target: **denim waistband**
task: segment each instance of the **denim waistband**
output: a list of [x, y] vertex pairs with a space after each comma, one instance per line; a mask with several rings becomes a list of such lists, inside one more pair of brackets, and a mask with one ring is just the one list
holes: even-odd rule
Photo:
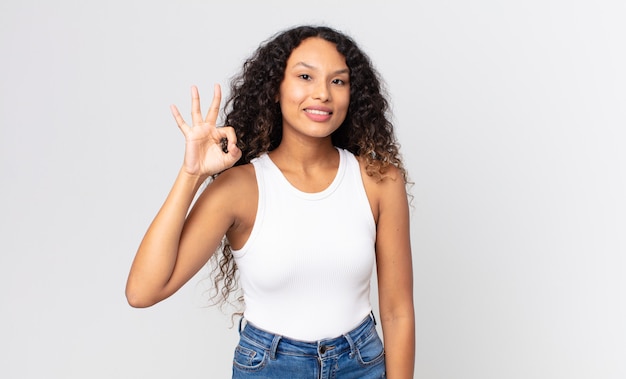
[[[376, 333], [375, 327], [376, 323], [373, 313], [370, 313], [359, 325], [352, 330], [341, 336], [317, 341], [303, 341], [292, 339], [268, 332], [255, 326], [243, 318], [240, 321], [239, 331], [242, 338], [246, 338], [247, 341], [263, 349], [269, 350], [270, 354], [270, 359], [276, 359], [276, 354], [283, 354], [295, 356], [315, 356], [323, 358], [341, 354], [349, 350], [355, 353], [355, 345], [362, 340], [366, 340]], [[245, 325], [242, 329], [242, 327], [245, 320]]]

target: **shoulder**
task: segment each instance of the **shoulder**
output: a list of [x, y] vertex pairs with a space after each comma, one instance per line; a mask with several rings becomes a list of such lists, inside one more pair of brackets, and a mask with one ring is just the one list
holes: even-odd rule
[[254, 168], [252, 164], [248, 163], [248, 164], [237, 166], [232, 167], [224, 171], [217, 176], [210, 185], [225, 186], [234, 189], [234, 187], [238, 187], [255, 184], [256, 180]]
[[246, 203], [246, 201], [240, 201], [249, 199], [256, 195], [257, 191], [257, 187], [255, 174], [253, 164], [244, 164], [246, 165], [235, 166], [223, 171], [208, 183], [198, 200], [200, 202], [210, 202], [216, 207], [220, 208], [224, 207], [223, 212], [236, 212], [239, 203]]
[[405, 188], [406, 184], [402, 171], [398, 168], [392, 165], [386, 166], [384, 173], [381, 175], [375, 175], [368, 172], [368, 163], [366, 159], [360, 156], [356, 156], [356, 158], [359, 163], [361, 174], [365, 187], [378, 191], [386, 191], [395, 188]]
[[258, 199], [258, 193], [254, 168], [251, 163], [229, 168], [221, 173], [214, 179], [209, 182], [200, 194], [191, 211], [190, 216], [191, 222], [196, 222], [208, 227], [217, 219], [229, 226], [223, 233], [230, 233], [229, 237], [237, 241], [238, 234], [233, 234], [232, 230], [248, 230], [253, 223]]
[[392, 165], [388, 166], [382, 176], [379, 176], [369, 173], [367, 168], [368, 164], [365, 158], [357, 156], [360, 168], [363, 184], [376, 221], [378, 222], [381, 212], [392, 207], [395, 208], [399, 207], [402, 208], [407, 202], [406, 182], [402, 171], [398, 168]]
[[205, 190], [218, 196], [224, 196], [233, 200], [245, 198], [251, 193], [256, 193], [256, 178], [253, 165], [249, 163], [241, 166], [235, 166], [223, 171], [214, 179], [209, 183]]

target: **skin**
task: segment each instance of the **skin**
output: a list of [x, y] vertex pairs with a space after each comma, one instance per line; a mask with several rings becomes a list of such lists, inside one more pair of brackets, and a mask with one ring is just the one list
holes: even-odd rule
[[[172, 112], [178, 126], [185, 137], [186, 145], [184, 160], [170, 193], [148, 229], [139, 247], [127, 281], [126, 294], [129, 304], [135, 307], [148, 307], [172, 295], [203, 267], [226, 234], [234, 250], [241, 248], [250, 236], [256, 214], [258, 193], [254, 169], [250, 164], [232, 167], [242, 154], [236, 146], [236, 137], [233, 128], [216, 126], [221, 99], [221, 88], [216, 84], [212, 101], [206, 117], [202, 117], [197, 87], [192, 87], [192, 126], [187, 125], [177, 108], [172, 105]], [[287, 62], [284, 78], [277, 97], [283, 116], [283, 134], [281, 143], [269, 156], [291, 184], [304, 192], [320, 192], [332, 182], [339, 165], [339, 156], [331, 141], [331, 135], [341, 124], [347, 115], [350, 93], [349, 72], [344, 58], [331, 43], [319, 38], [310, 38], [303, 41], [292, 53]], [[376, 255], [380, 312], [385, 346], [387, 378], [413, 378], [414, 362], [414, 319], [412, 271], [407, 195], [401, 173], [392, 166], [383, 181], [377, 181], [366, 174], [364, 161], [359, 160], [364, 184], [377, 228]], [[203, 182], [210, 176], [222, 172], [203, 192], [187, 215], [195, 195]], [[228, 139], [228, 153], [223, 153], [220, 141], [223, 137]]]

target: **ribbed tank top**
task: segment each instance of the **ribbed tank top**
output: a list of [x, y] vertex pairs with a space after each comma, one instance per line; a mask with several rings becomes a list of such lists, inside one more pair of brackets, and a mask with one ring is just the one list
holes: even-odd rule
[[291, 185], [267, 154], [253, 160], [258, 187], [258, 207], [254, 225], [248, 240], [240, 250], [234, 250], [233, 254], [238, 267], [245, 305], [244, 318], [259, 328], [293, 339], [312, 341], [339, 336], [353, 329], [371, 312], [370, 293], [370, 282], [375, 262], [376, 227], [364, 187], [358, 162], [352, 153], [338, 148], [340, 159], [339, 167], [332, 183], [323, 191], [315, 193], [303, 192]]

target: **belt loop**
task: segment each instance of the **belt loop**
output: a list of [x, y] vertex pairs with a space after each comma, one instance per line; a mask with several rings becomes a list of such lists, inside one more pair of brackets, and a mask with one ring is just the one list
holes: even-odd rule
[[351, 337], [349, 333], [345, 333], [347, 334], [344, 334], [344, 338], [348, 341], [350, 348], [350, 358], [353, 358], [356, 352], [356, 347], [354, 342]]
[[278, 335], [274, 335], [270, 349], [270, 359], [272, 360], [276, 360], [276, 353], [278, 346], [279, 343], [282, 337], [283, 336]]

